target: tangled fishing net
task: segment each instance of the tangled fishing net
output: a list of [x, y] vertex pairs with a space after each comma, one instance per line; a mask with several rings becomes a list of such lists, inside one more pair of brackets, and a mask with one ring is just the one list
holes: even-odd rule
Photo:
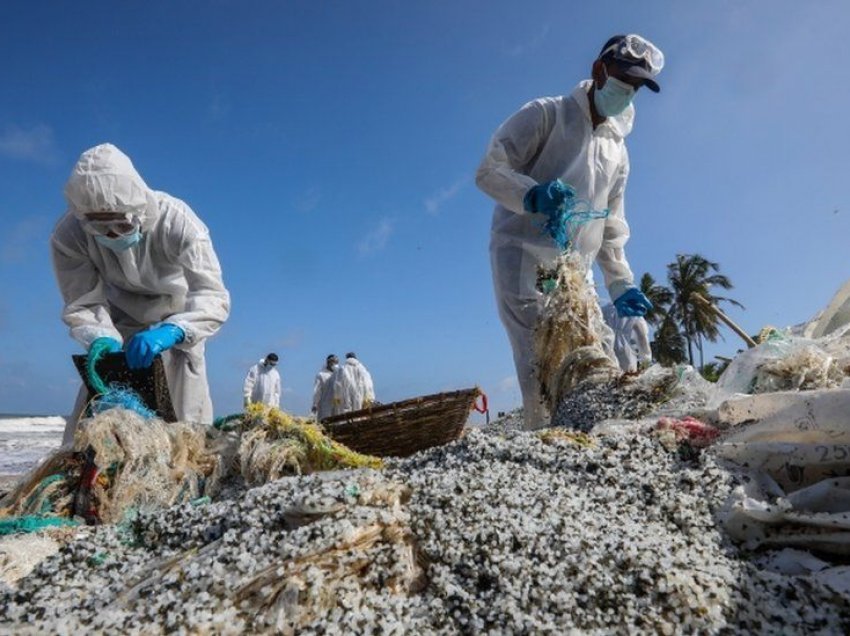
[[601, 211], [593, 210], [590, 202], [586, 199], [579, 198], [574, 188], [561, 182], [565, 192], [566, 198], [557, 211], [549, 215], [543, 229], [563, 251], [567, 251], [571, 247], [572, 241], [580, 227], [592, 220], [606, 218], [610, 214], [607, 209]]
[[147, 420], [133, 411], [117, 408], [106, 411], [80, 423], [72, 451], [60, 449], [30, 473], [0, 504], [3, 517], [36, 517], [42, 519], [31, 523], [43, 526], [56, 525], [52, 518], [80, 516], [91, 522], [118, 522], [131, 510], [165, 507], [214, 493], [222, 472], [220, 457], [206, 448], [206, 434], [203, 426], [184, 423], [166, 423], [158, 419]]
[[604, 382], [620, 375], [619, 368], [605, 353], [603, 346], [604, 321], [596, 294], [586, 279], [586, 266], [578, 251], [568, 251], [557, 259], [552, 270], [540, 273], [541, 280], [548, 281], [551, 292], [547, 293], [535, 332], [534, 344], [538, 377], [542, 396], [549, 402], [550, 411], [554, 412], [561, 398], [583, 381]]
[[135, 412], [145, 419], [150, 419], [156, 417], [156, 413], [146, 405], [143, 399], [131, 388], [114, 382], [107, 385], [101, 377], [97, 370], [97, 364], [111, 349], [107, 338], [94, 340], [87, 355], [85, 367], [88, 383], [95, 394], [87, 406], [88, 414], [95, 415], [116, 408], [122, 408]]
[[845, 353], [847, 340], [841, 334], [814, 340], [792, 336], [785, 332], [773, 330], [768, 332], [759, 345], [738, 355], [719, 378], [710, 406], [715, 407], [735, 394], [755, 394], [782, 391], [801, 391], [837, 388], [842, 384], [848, 372], [847, 359]]
[[38, 534], [7, 536], [0, 536], [0, 582], [12, 586], [20, 579], [28, 575], [41, 561], [57, 552], [61, 546], [61, 542], [45, 532]]
[[840, 385], [845, 376], [832, 356], [815, 345], [795, 347], [786, 357], [766, 362], [756, 370], [753, 386], [753, 393], [760, 393], [787, 390], [809, 390], [821, 388], [834, 388]]
[[242, 420], [243, 432], [239, 452], [242, 477], [248, 485], [255, 486], [289, 475], [298, 475], [319, 471], [346, 468], [379, 468], [383, 465], [379, 458], [358, 453], [330, 439], [316, 423], [308, 419], [294, 417], [276, 408], [260, 404], [250, 404]]
[[[307, 549], [274, 562], [254, 573], [235, 590], [234, 599], [239, 606], [251, 609], [256, 627], [273, 628], [277, 633], [294, 634], [323, 620], [339, 603], [374, 593], [404, 596], [420, 591], [426, 582], [415, 537], [409, 526], [409, 515], [403, 506], [410, 498], [410, 488], [369, 475], [358, 479], [346, 489], [346, 500], [317, 512], [311, 507], [303, 508], [293, 507], [288, 510], [288, 519], [302, 519], [304, 523], [332, 527], [344, 519], [344, 525], [335, 532], [325, 534], [324, 528], [315, 528], [311, 534], [323, 538]], [[376, 568], [386, 567], [386, 575], [377, 575]]]

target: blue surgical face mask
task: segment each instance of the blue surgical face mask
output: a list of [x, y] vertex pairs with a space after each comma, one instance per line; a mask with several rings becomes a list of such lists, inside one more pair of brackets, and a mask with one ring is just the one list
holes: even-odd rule
[[96, 235], [95, 240], [101, 245], [116, 252], [121, 252], [126, 250], [140, 242], [141, 238], [141, 230], [138, 228], [131, 233], [113, 238], [103, 235]]
[[632, 101], [635, 94], [635, 89], [628, 84], [610, 76], [607, 76], [605, 83], [601, 89], [597, 88], [594, 91], [594, 102], [597, 112], [604, 117], [615, 117], [624, 111]]

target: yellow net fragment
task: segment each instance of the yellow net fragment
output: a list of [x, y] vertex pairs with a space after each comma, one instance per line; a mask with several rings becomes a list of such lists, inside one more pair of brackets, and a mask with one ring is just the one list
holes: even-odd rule
[[250, 404], [246, 410], [242, 423], [248, 430], [243, 434], [239, 452], [242, 476], [249, 485], [258, 485], [288, 475], [305, 474], [317, 471], [351, 468], [381, 468], [383, 464], [380, 458], [358, 453], [334, 441], [312, 420], [292, 416], [277, 408], [259, 404]]
[[547, 429], [538, 433], [538, 435], [543, 442], [547, 444], [551, 444], [557, 441], [563, 441], [586, 448], [594, 446], [594, 441], [588, 434], [578, 431], [568, 430], [557, 428]]

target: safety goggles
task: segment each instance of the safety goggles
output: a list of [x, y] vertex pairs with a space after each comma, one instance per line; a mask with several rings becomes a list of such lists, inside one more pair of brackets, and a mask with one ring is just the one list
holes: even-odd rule
[[82, 223], [84, 230], [90, 234], [97, 235], [107, 235], [112, 234], [120, 236], [131, 234], [139, 228], [139, 220], [131, 213], [127, 213], [119, 217], [104, 219], [86, 217]]
[[657, 75], [664, 67], [664, 55], [656, 46], [641, 36], [634, 34], [629, 34], [612, 44], [601, 53], [599, 57], [602, 58], [609, 54], [615, 59], [632, 64], [642, 61], [646, 62], [648, 69], [652, 75]]

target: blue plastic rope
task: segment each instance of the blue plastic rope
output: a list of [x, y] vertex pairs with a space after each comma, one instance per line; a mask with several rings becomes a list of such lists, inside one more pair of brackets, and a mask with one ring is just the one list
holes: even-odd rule
[[156, 413], [148, 407], [139, 395], [131, 389], [113, 383], [108, 386], [107, 390], [92, 402], [91, 407], [93, 414], [97, 414], [115, 408], [122, 408], [136, 412], [145, 419], [150, 419], [156, 417]]
[[556, 213], [551, 215], [543, 225], [543, 229], [556, 243], [563, 250], [567, 250], [579, 227], [592, 220], [608, 218], [610, 210], [596, 211], [591, 208], [589, 201], [572, 197], [568, 197]]

